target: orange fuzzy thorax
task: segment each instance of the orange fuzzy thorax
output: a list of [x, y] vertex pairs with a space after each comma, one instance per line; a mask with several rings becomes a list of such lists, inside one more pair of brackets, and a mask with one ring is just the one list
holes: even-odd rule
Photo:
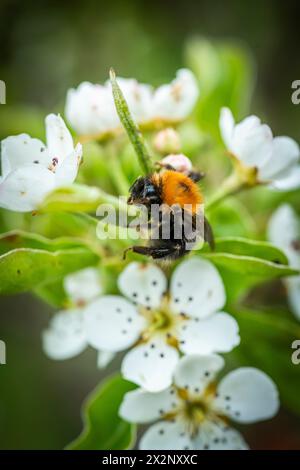
[[197, 206], [203, 203], [203, 197], [197, 185], [187, 176], [181, 173], [175, 171], [169, 170], [165, 171], [159, 175], [162, 189], [162, 199], [164, 203], [170, 206], [177, 204], [181, 207], [184, 208], [185, 205], [191, 205], [193, 215], [197, 210]]

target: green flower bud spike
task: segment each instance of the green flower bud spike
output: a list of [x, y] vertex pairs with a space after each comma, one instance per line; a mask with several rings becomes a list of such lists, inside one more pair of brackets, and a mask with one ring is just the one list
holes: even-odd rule
[[130, 140], [138, 157], [141, 167], [145, 174], [149, 174], [153, 169], [151, 160], [146, 148], [142, 135], [137, 125], [134, 121], [131, 115], [129, 110], [128, 105], [120, 88], [116, 80], [116, 76], [114, 70], [110, 68], [110, 79], [112, 87], [113, 96], [116, 108], [118, 114], [122, 124], [125, 129]]

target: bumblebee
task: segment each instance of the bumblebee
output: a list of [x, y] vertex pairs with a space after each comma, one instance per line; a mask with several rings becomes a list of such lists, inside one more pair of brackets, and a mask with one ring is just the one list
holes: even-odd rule
[[[140, 177], [134, 182], [129, 191], [128, 204], [141, 205], [146, 206], [149, 218], [147, 228], [151, 229], [150, 244], [146, 246], [133, 246], [128, 249], [139, 254], [148, 255], [154, 259], [169, 260], [175, 260], [185, 255], [200, 238], [209, 243], [212, 250], [214, 246], [214, 238], [210, 224], [202, 213], [202, 223], [196, 224], [199, 214], [199, 207], [204, 201], [203, 196], [197, 184], [203, 177], [202, 173], [191, 171], [186, 174], [176, 170], [169, 165], [161, 170], [144, 177]], [[159, 208], [158, 215], [153, 221], [152, 208], [155, 204]], [[178, 220], [183, 226], [178, 227]], [[181, 237], [177, 237], [180, 230]], [[167, 237], [163, 236], [167, 232]]]

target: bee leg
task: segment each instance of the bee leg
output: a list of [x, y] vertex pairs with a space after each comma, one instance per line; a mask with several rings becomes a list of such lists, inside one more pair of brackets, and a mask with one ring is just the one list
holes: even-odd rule
[[212, 251], [215, 247], [215, 243], [213, 231], [211, 226], [205, 216], [204, 218], [204, 241], [208, 242], [209, 245]]
[[173, 256], [174, 251], [172, 248], [168, 247], [149, 247], [151, 251], [150, 256], [154, 259], [165, 259], [172, 258]]
[[143, 255], [152, 256], [151, 253], [151, 247], [139, 246], [132, 246], [124, 250], [123, 255], [123, 260], [125, 260], [128, 252], [130, 251], [135, 253]]
[[130, 251], [139, 254], [152, 257], [154, 259], [173, 258], [177, 258], [178, 256], [177, 255], [178, 249], [175, 248], [171, 246], [170, 247], [148, 246], [149, 247], [141, 246], [132, 246], [124, 251], [123, 259], [125, 259], [127, 252]]
[[148, 247], [151, 251], [150, 255], [154, 259], [169, 259], [169, 260], [173, 259], [173, 260], [177, 259], [181, 257], [187, 252], [186, 245], [184, 240], [176, 240], [175, 243], [170, 242], [168, 245], [158, 245], [154, 247]]
[[206, 176], [204, 172], [193, 171], [192, 169], [192, 171], [188, 173], [188, 177], [193, 181], [196, 183], [203, 179]]
[[123, 253], [123, 260], [125, 260], [128, 252], [129, 251], [134, 251], [132, 250], [133, 248], [134, 247], [130, 247], [126, 249], [125, 249]]
[[177, 171], [172, 165], [168, 164], [163, 164], [160, 162], [156, 162], [156, 165], [159, 170], [163, 169], [173, 171]]
[[153, 258], [153, 253], [156, 249], [154, 247], [148, 246], [150, 247], [144, 246], [133, 246], [126, 249], [123, 254], [123, 259], [125, 259], [128, 251], [131, 251], [135, 253], [148, 256], [152, 256]]

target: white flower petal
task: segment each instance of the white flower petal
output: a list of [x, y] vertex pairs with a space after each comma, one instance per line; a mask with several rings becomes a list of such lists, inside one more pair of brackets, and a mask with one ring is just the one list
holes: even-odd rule
[[70, 132], [67, 128], [62, 118], [58, 115], [53, 114], [49, 114], [45, 119], [46, 131], [46, 138], [48, 151], [51, 158], [58, 158], [59, 165], [63, 159], [72, 153], [74, 149], [73, 140]]
[[299, 251], [295, 249], [293, 243], [300, 239], [300, 223], [296, 213], [290, 204], [283, 204], [278, 207], [271, 217], [268, 224], [268, 239], [275, 245], [284, 251], [288, 258], [290, 263], [293, 267], [300, 268], [300, 255]]
[[288, 137], [282, 136], [273, 139], [272, 148], [272, 152], [269, 159], [259, 168], [259, 179], [262, 181], [266, 181], [274, 179], [279, 179], [282, 177], [286, 176], [288, 170], [294, 167], [299, 160], [300, 153], [298, 144], [292, 139]]
[[139, 389], [126, 393], [119, 410], [119, 415], [127, 421], [135, 423], [147, 423], [155, 420], [159, 418], [164, 414], [172, 410], [179, 402], [176, 394], [174, 388], [170, 388], [156, 393], [152, 393]]
[[81, 304], [91, 301], [102, 293], [102, 289], [99, 272], [96, 268], [87, 268], [70, 274], [64, 278], [64, 288], [66, 292], [73, 302]]
[[77, 89], [71, 89], [68, 91], [65, 109], [65, 114], [67, 119], [76, 132], [80, 135], [99, 134], [107, 132], [120, 126], [120, 122], [115, 107], [111, 91], [108, 87], [87, 82], [84, 82], [79, 85]]
[[[220, 128], [223, 139], [229, 151], [237, 157], [245, 166], [258, 168], [258, 179], [262, 182], [270, 182], [274, 188], [285, 190], [293, 189], [300, 185], [300, 168], [298, 172], [297, 164], [299, 160], [300, 153], [298, 144], [292, 139], [284, 136], [273, 138], [272, 132], [269, 126], [262, 124], [259, 118], [255, 116], [249, 116], [236, 125], [235, 124], [232, 114], [228, 108], [222, 108], [220, 118]], [[293, 170], [297, 170], [296, 175]]]
[[171, 422], [162, 421], [153, 425], [145, 432], [140, 441], [139, 446], [140, 450], [185, 450], [192, 449], [192, 442], [183, 422], [179, 421]]
[[132, 262], [126, 267], [120, 275], [118, 281], [118, 286], [121, 292], [135, 303], [155, 308], [160, 306], [163, 293], [167, 290], [167, 280], [162, 270], [155, 265], [151, 264]]
[[153, 118], [162, 119], [173, 121], [185, 119], [194, 107], [199, 95], [199, 88], [195, 77], [191, 71], [187, 69], [180, 69], [177, 73], [175, 79], [168, 85], [163, 85], [156, 89], [153, 98], [153, 107], [152, 114]]
[[220, 312], [203, 319], [192, 319], [185, 323], [179, 334], [180, 346], [181, 351], [186, 354], [205, 354], [229, 352], [240, 343], [239, 330], [238, 324], [234, 318], [225, 312]]
[[200, 427], [198, 435], [193, 439], [193, 448], [196, 450], [248, 450], [249, 448], [242, 436], [239, 432], [231, 428], [226, 425], [220, 420], [213, 422], [206, 420]]
[[101, 350], [103, 351], [98, 351], [97, 362], [97, 366], [99, 369], [103, 369], [115, 358], [116, 354], [110, 351], [105, 351]]
[[223, 140], [227, 148], [230, 149], [233, 136], [233, 134], [235, 123], [234, 118], [230, 109], [225, 107], [221, 109], [219, 124], [222, 137]]
[[261, 123], [259, 119], [255, 116], [250, 116], [235, 126], [230, 151], [247, 166], [252, 167], [260, 167], [270, 158], [272, 151], [272, 140], [273, 138], [271, 129], [266, 125]]
[[[284, 251], [288, 258], [290, 266], [300, 270], [300, 253], [296, 243], [300, 241], [300, 222], [296, 213], [290, 204], [281, 204], [272, 215], [269, 221], [268, 228], [268, 239], [275, 245]], [[284, 279], [284, 284], [286, 285], [289, 304], [292, 311], [296, 317], [300, 319], [300, 276], [293, 276]]]
[[272, 215], [269, 221], [268, 228], [268, 237], [270, 241], [279, 247], [283, 249], [289, 246], [291, 242], [299, 237], [300, 233], [300, 225], [296, 213], [292, 207], [288, 204], [281, 204]]
[[272, 417], [277, 413], [279, 406], [278, 392], [275, 384], [265, 373], [257, 369], [244, 367], [231, 372], [222, 379], [217, 390], [218, 396], [215, 400], [214, 407], [221, 411], [235, 421], [242, 423], [251, 423], [268, 419]]
[[174, 374], [174, 382], [177, 387], [188, 390], [190, 393], [198, 395], [204, 391], [208, 384], [213, 381], [218, 373], [224, 366], [224, 360], [221, 356], [215, 355], [209, 355], [205, 356], [201, 355], [191, 355], [182, 357], [176, 367]]
[[[160, 86], [154, 94], [152, 87], [148, 85], [138, 83], [135, 79], [126, 79], [121, 77], [117, 77], [117, 81], [123, 93], [133, 117], [138, 122], [148, 121], [152, 119], [167, 119], [173, 121], [184, 119], [190, 112], [195, 104], [199, 94], [198, 85], [194, 76], [191, 71], [183, 69], [178, 71], [176, 78], [171, 84]], [[106, 82], [104, 86], [87, 82], [82, 82], [77, 89], [70, 89], [67, 94], [65, 113], [67, 119], [78, 134], [85, 135], [106, 133], [120, 127], [120, 121], [115, 108], [111, 90], [111, 86], [110, 82]]]
[[209, 315], [223, 307], [226, 300], [224, 285], [219, 273], [212, 263], [199, 257], [194, 257], [181, 263], [175, 270], [171, 280], [171, 290], [172, 297], [171, 301], [172, 309], [177, 312], [182, 312], [194, 317], [204, 317]]
[[75, 356], [82, 352], [86, 348], [87, 344], [86, 337], [83, 329], [82, 320], [82, 310], [70, 310], [68, 311], [63, 311], [59, 312], [52, 318], [48, 329], [44, 331], [42, 336], [43, 344], [43, 349], [47, 356], [55, 360], [64, 360]]
[[56, 187], [66, 186], [73, 183], [77, 176], [78, 171], [82, 156], [82, 147], [80, 143], [79, 143], [71, 154], [68, 155], [57, 168], [55, 172], [56, 180]]
[[1, 143], [1, 168], [2, 176], [6, 177], [10, 172], [26, 165], [40, 165], [46, 168], [50, 165], [51, 159], [49, 156], [48, 151], [43, 142], [38, 139], [32, 138], [26, 134], [21, 134], [16, 136], [11, 136], [5, 139]]
[[40, 165], [28, 165], [12, 171], [0, 184], [0, 207], [2, 207], [13, 211], [26, 212], [37, 209], [38, 205], [42, 202], [47, 193], [54, 189], [55, 185], [55, 177], [53, 173]]
[[139, 385], [146, 390], [152, 392], [158, 392], [170, 386], [172, 382], [172, 375], [179, 358], [179, 354], [176, 349], [168, 345], [160, 338], [156, 338], [148, 343], [139, 345], [127, 353], [123, 360], [121, 368], [122, 375], [128, 380], [133, 382]]
[[84, 310], [84, 326], [86, 331], [88, 343], [97, 349], [114, 352], [123, 350], [130, 346], [138, 339], [145, 324], [145, 320], [137, 311], [133, 305], [125, 299], [119, 296], [108, 295], [95, 300], [86, 306]]
[[[151, 86], [149, 85], [139, 83], [136, 79], [128, 78], [117, 77], [116, 79], [119, 86], [122, 92], [127, 103], [132, 116], [136, 122], [143, 122], [148, 120], [150, 116], [151, 108], [152, 95], [153, 91]], [[111, 85], [110, 80], [105, 84], [112, 95]]]
[[300, 276], [294, 276], [285, 280], [287, 286], [288, 294], [288, 299], [290, 306], [291, 310], [299, 321], [300, 319]]
[[289, 173], [289, 174], [284, 177], [285, 178], [276, 179], [276, 180], [272, 182], [272, 188], [273, 188], [280, 191], [291, 191], [300, 188], [300, 165], [296, 165], [298, 166], [292, 168]]

